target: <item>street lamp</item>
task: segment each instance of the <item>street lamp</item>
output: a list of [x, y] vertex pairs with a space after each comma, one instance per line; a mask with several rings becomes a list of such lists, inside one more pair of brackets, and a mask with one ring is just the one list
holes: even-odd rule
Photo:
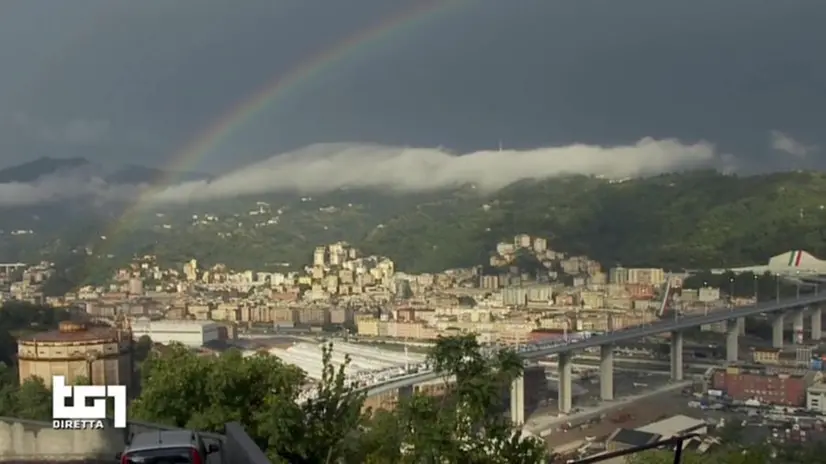
[[801, 286], [800, 277], [800, 271], [796, 271], [797, 278], [796, 281], [796, 298], [799, 299], [800, 297]]
[[734, 304], [734, 295], [735, 279], [736, 278], [732, 277], [729, 279], [730, 285], [729, 299], [732, 307]]
[[775, 275], [776, 289], [776, 301], [779, 302], [780, 300], [780, 274], [775, 272], [774, 277]]
[[754, 288], [754, 297], [755, 303], [757, 303], [759, 299], [759, 278], [757, 274], [753, 274]]

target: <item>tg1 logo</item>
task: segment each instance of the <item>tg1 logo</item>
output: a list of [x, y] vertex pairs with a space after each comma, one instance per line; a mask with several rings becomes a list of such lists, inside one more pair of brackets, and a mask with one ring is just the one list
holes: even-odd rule
[[[126, 386], [119, 385], [103, 386], [70, 386], [66, 385], [64, 376], [52, 376], [53, 429], [103, 429], [106, 416], [106, 397], [114, 398], [114, 428], [126, 428]], [[65, 398], [73, 398], [73, 406], [66, 406]], [[95, 398], [92, 406], [87, 406], [87, 398]]]

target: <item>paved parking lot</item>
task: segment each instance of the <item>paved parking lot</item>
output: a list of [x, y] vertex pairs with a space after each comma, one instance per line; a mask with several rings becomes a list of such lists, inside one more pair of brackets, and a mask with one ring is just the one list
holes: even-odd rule
[[[670, 384], [669, 374], [665, 372], [645, 372], [637, 370], [627, 370], [617, 367], [614, 374], [614, 396], [616, 400], [642, 394], [648, 391], [653, 391], [666, 386]], [[596, 407], [603, 404], [600, 398], [599, 372], [586, 373], [580, 372], [576, 376], [575, 384], [585, 392], [573, 398], [573, 409]], [[535, 417], [545, 415], [558, 415], [557, 393], [554, 387], [550, 393], [550, 397], [544, 406], [533, 412], [530, 416]], [[689, 376], [689, 370], [685, 373]]]
[[675, 414], [684, 414], [699, 418], [697, 409], [689, 411], [686, 402], [686, 398], [673, 392], [668, 392], [638, 401], [628, 406], [624, 406], [619, 410], [611, 412], [607, 415], [612, 416], [620, 412], [631, 414], [634, 418], [622, 423], [615, 423], [607, 419], [596, 420], [583, 429], [578, 427], [568, 431], [558, 430], [544, 438], [550, 448], [557, 448], [569, 443], [584, 440], [588, 437], [599, 439], [606, 437], [619, 427], [630, 428], [637, 428]]

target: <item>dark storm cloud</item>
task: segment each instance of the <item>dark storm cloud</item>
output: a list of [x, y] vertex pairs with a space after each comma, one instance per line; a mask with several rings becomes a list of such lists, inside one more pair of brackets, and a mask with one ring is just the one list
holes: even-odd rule
[[[197, 170], [237, 167], [315, 142], [365, 142], [396, 146], [446, 146], [464, 154], [494, 148], [501, 141], [510, 149], [576, 145], [629, 146], [646, 137], [681, 140], [687, 147], [705, 139], [740, 160], [739, 166], [754, 170], [823, 165], [817, 146], [824, 146], [826, 64], [819, 44], [826, 43], [826, 3], [820, 0], [771, 2], [700, 0], [685, 2], [630, 0], [619, 2], [523, 0], [518, 3], [482, 0], [457, 8], [455, 13], [425, 21], [415, 29], [391, 34], [363, 47], [358, 54], [306, 82], [206, 156]], [[276, 76], [345, 38], [420, 1], [356, 0], [348, 2], [225, 1], [199, 0], [92, 1], [7, 0], [0, 5], [0, 112], [0, 163], [6, 165], [35, 156], [83, 155], [100, 160], [160, 164], [227, 110]], [[84, 146], [51, 137], [37, 137], [10, 124], [14, 114], [25, 114], [55, 135], [74, 125], [74, 133], [83, 135]], [[93, 137], [93, 124], [105, 125], [105, 136]], [[778, 156], [779, 152], [800, 153], [803, 146], [806, 156]]]
[[109, 129], [109, 122], [104, 120], [74, 119], [59, 126], [53, 126], [43, 121], [33, 120], [27, 114], [17, 113], [12, 116], [11, 121], [6, 121], [8, 127], [14, 130], [20, 135], [27, 136], [35, 140], [61, 145], [83, 145], [94, 144], [102, 140], [107, 136]]

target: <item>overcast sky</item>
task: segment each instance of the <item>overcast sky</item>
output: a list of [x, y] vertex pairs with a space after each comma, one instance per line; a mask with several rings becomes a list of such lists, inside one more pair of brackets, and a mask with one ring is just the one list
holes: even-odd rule
[[[581, 144], [610, 146], [631, 145], [644, 138], [676, 138], [690, 144], [706, 141], [760, 168], [820, 167], [826, 140], [826, 1], [822, 0], [622, 0], [468, 0], [445, 13], [387, 35], [309, 79], [265, 111], [192, 169], [214, 173], [318, 142], [362, 142], [415, 147], [444, 146], [462, 153], [495, 148], [501, 139], [506, 148], [516, 149]], [[420, 4], [422, 0], [139, 0], [3, 0], [0, 4], [0, 167], [43, 156], [82, 156], [101, 161], [159, 165], [237, 103], [315, 54]]]

